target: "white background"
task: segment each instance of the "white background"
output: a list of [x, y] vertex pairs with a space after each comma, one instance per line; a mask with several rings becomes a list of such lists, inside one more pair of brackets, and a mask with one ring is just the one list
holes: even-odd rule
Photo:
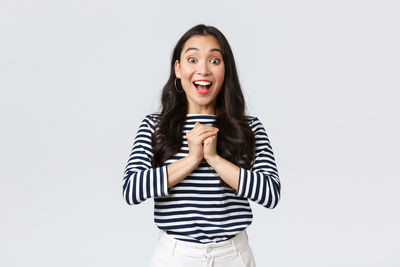
[[122, 176], [139, 124], [145, 115], [158, 110], [161, 91], [168, 77], [171, 52], [177, 41], [186, 30], [199, 23], [216, 26], [225, 34], [233, 50], [249, 114], [258, 117], [265, 126], [273, 148], [282, 184], [282, 198], [276, 209], [268, 210], [253, 202], [254, 220], [248, 231], [258, 266], [311, 266], [400, 266], [399, 160], [400, 20], [400, 2], [392, 0], [358, 1], [353, 0], [317, 1], [124, 1], [63, 0], [59, 1], [20, 1], [2, 0], [0, 4], [0, 116], [1, 121], [0, 248], [0, 266], [94, 266], [147, 266], [156, 241], [157, 229], [153, 222], [153, 199], [136, 206], [128, 206], [122, 197]]

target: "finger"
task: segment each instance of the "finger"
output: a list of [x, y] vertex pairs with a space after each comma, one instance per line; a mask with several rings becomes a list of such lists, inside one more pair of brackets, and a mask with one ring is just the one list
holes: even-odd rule
[[206, 124], [202, 124], [198, 121], [196, 121], [194, 125], [195, 126], [199, 126], [209, 128], [217, 128], [210, 125]]
[[215, 136], [216, 136], [217, 133], [215, 132], [206, 132], [208, 133], [204, 133], [196, 137], [197, 138], [192, 141], [192, 142], [198, 145], [203, 143], [204, 140], [210, 137]]
[[199, 137], [200, 137], [203, 142], [205, 140], [203, 139], [209, 138], [207, 137], [213, 136], [217, 134], [217, 131], [210, 131], [212, 132], [207, 132], [200, 135]]
[[217, 133], [219, 130], [220, 129], [212, 128], [208, 128], [210, 129], [203, 130], [198, 133], [198, 136], [202, 136], [201, 135], [210, 133], [213, 134]]
[[197, 127], [195, 131], [201, 133], [203, 133], [207, 131], [213, 131], [219, 129], [215, 127], [210, 125], [205, 124], [201, 124], [201, 125]]
[[194, 125], [194, 126], [191, 131], [195, 133], [196, 132], [198, 132], [201, 127], [199, 127], [203, 125], [199, 122], [197, 120]]

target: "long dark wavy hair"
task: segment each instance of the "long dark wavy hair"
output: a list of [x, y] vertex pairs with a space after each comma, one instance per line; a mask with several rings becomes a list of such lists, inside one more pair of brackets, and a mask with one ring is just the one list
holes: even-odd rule
[[[156, 128], [152, 136], [153, 156], [151, 162], [153, 168], [162, 166], [165, 161], [180, 151], [183, 141], [183, 133], [188, 107], [188, 102], [179, 79], [177, 79], [176, 84], [180, 92], [178, 92], [175, 86], [175, 79], [176, 78], [174, 65], [176, 60], [180, 60], [181, 52], [186, 41], [193, 36], [198, 35], [213, 35], [218, 41], [222, 49], [223, 60], [225, 67], [225, 75], [221, 90], [217, 97], [215, 106], [216, 118], [215, 125], [219, 130], [217, 137], [217, 152], [220, 156], [237, 165], [244, 168], [249, 169], [251, 164], [255, 157], [256, 144], [255, 143], [255, 137], [246, 119], [245, 110], [245, 102], [239, 81], [233, 54], [229, 44], [224, 35], [215, 27], [200, 24], [191, 28], [180, 38], [175, 47], [172, 54], [169, 79], [164, 86], [161, 97], [162, 108], [160, 116], [156, 119]], [[222, 187], [228, 185], [221, 180]]]

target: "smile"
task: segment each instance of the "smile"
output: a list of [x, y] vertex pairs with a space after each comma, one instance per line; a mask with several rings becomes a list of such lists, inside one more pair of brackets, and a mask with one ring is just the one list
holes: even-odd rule
[[207, 94], [210, 90], [211, 85], [212, 87], [212, 82], [207, 80], [197, 80], [193, 82], [194, 86], [196, 87], [196, 91], [201, 94]]

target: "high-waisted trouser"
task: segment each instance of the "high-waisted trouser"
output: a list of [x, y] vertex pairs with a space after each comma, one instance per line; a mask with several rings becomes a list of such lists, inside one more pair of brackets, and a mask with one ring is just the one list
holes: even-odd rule
[[246, 231], [244, 230], [231, 239], [216, 243], [202, 244], [177, 240], [165, 233], [165, 231], [160, 231], [158, 239], [158, 242], [151, 261], [150, 267], [235, 267], [256, 267], [253, 253], [248, 243], [248, 239]]

